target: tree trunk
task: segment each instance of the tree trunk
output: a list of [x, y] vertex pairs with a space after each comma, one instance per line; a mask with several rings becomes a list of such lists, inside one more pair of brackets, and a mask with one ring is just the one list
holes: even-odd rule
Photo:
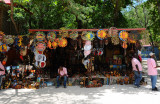
[[158, 10], [159, 16], [160, 14], [160, 1], [158, 0], [157, 1]]
[[116, 0], [116, 4], [114, 5], [116, 5], [114, 9], [114, 20], [113, 18], [114, 22], [114, 27], [117, 27], [118, 23], [118, 20], [119, 16], [118, 18], [119, 14], [119, 0]]
[[14, 7], [13, 0], [10, 0], [11, 4], [11, 16], [10, 14], [11, 21], [12, 21], [16, 31], [16, 32], [18, 36], [19, 31], [18, 33], [18, 29], [13, 17], [14, 9]]

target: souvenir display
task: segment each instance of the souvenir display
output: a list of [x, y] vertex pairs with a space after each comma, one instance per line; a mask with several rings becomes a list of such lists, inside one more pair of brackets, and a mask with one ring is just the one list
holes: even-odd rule
[[60, 38], [58, 42], [59, 47], [66, 47], [68, 42], [67, 43], [67, 39], [63, 38]]
[[76, 40], [78, 36], [78, 32], [76, 31], [72, 31], [70, 34], [70, 38], [74, 40]]
[[45, 40], [45, 34], [42, 32], [36, 32], [36, 37], [37, 41], [40, 41], [41, 42]]
[[49, 32], [47, 35], [47, 39], [51, 41], [51, 42], [55, 41], [53, 40], [56, 39], [56, 33], [54, 32]]
[[110, 29], [109, 27], [108, 37], [116, 37], [118, 35], [118, 31], [116, 27], [111, 27]]
[[105, 30], [100, 29], [100, 30], [97, 31], [97, 35], [98, 39], [103, 40], [103, 39], [107, 38], [107, 34]]
[[[99, 30], [95, 29], [72, 29], [68, 30], [65, 28], [61, 28], [60, 30], [56, 30], [48, 32], [47, 36], [42, 32], [36, 32], [35, 36], [33, 31], [31, 36], [23, 35], [15, 37], [2, 35], [2, 31], [0, 34], [0, 56], [5, 55], [1, 60], [2, 64], [6, 66], [7, 73], [10, 73], [12, 68], [13, 73], [11, 77], [11, 83], [8, 80], [7, 84], [3, 79], [2, 83], [2, 87], [7, 88], [12, 87], [16, 89], [23, 88], [40, 88], [44, 87], [44, 83], [46, 86], [53, 85], [53, 81], [56, 86], [56, 78], [57, 74], [56, 72], [58, 65], [66, 65], [69, 79], [67, 83], [71, 86], [76, 85], [81, 85], [81, 87], [100, 87], [103, 85], [120, 84], [120, 85], [133, 83], [133, 78], [134, 74], [131, 76], [132, 70], [130, 67], [131, 63], [127, 55], [132, 51], [132, 53], [138, 52], [136, 50], [141, 48], [141, 44], [137, 39], [136, 37], [129, 37], [128, 32], [133, 34], [132, 30], [126, 29], [128, 31], [121, 31], [118, 35], [118, 30], [122, 30], [112, 27], [106, 32], [104, 28]], [[52, 83], [44, 81], [52, 75], [51, 78], [54, 78]], [[18, 78], [20, 73], [18, 75], [19, 70], [22, 70], [22, 79]], [[20, 63], [24, 66], [23, 68], [17, 67]], [[94, 34], [95, 30], [97, 31], [97, 38], [96, 39]], [[32, 65], [33, 69], [28, 67], [26, 67]], [[83, 33], [80, 37], [78, 33]], [[56, 68], [56, 71], [51, 70]], [[130, 43], [136, 43], [134, 44], [128, 44]], [[9, 52], [9, 46], [11, 47]], [[69, 35], [67, 34], [69, 30]], [[30, 61], [25, 61], [27, 59]], [[84, 31], [89, 30], [91, 31]], [[8, 65], [10, 68], [9, 70]], [[37, 78], [34, 77], [37, 76]]]

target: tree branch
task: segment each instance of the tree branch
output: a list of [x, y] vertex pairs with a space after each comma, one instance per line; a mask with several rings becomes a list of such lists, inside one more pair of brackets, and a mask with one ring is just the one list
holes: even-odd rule
[[147, 21], [145, 9], [145, 6], [143, 6], [143, 11], [145, 19], [145, 28], [147, 28], [148, 22]]
[[11, 15], [10, 16], [11, 20], [13, 23], [16, 30], [17, 36], [19, 32], [18, 33], [18, 29], [13, 17], [14, 9], [13, 0], [10, 0], [11, 4]]
[[138, 20], [142, 27], [144, 27], [142, 21], [141, 22], [139, 15], [138, 17], [137, 7], [133, 6], [135, 9], [136, 15], [138, 19]]

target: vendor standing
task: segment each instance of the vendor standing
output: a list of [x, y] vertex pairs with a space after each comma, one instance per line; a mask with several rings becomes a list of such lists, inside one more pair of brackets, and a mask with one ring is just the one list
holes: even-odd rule
[[152, 91], [158, 91], [157, 86], [156, 88], [157, 76], [158, 73], [156, 68], [160, 66], [156, 66], [156, 63], [154, 57], [154, 53], [151, 52], [149, 55], [150, 55], [150, 57], [147, 61], [148, 69], [148, 75], [150, 76], [151, 80], [152, 87]]
[[0, 60], [0, 90], [1, 88], [2, 79], [5, 77], [5, 69]]
[[131, 61], [132, 65], [132, 66], [134, 73], [135, 81], [134, 86], [135, 84], [135, 88], [139, 88], [140, 86], [140, 82], [142, 78], [142, 66], [140, 62], [135, 56], [134, 54]]
[[62, 78], [64, 78], [64, 81], [63, 85], [64, 83], [64, 88], [66, 88], [67, 76], [68, 76], [67, 73], [67, 68], [60, 66], [58, 70], [58, 75], [56, 80], [57, 82], [57, 87], [55, 88], [59, 88], [60, 84], [61, 77]]

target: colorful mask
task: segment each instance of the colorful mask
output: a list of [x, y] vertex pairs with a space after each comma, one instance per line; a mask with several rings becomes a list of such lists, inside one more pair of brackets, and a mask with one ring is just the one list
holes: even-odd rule
[[46, 44], [43, 42], [38, 42], [36, 45], [36, 50], [39, 51], [43, 52], [46, 48]]
[[47, 35], [47, 39], [53, 41], [54, 41], [55, 38], [56, 40], [56, 33], [54, 32], [49, 32]]
[[45, 39], [45, 34], [42, 32], [37, 32], [36, 35], [36, 39], [39, 41], [44, 41]]
[[59, 47], [66, 47], [68, 42], [67, 41], [65, 38], [60, 38], [62, 39], [59, 39], [58, 43]]
[[0, 52], [4, 52], [3, 53], [8, 51], [7, 47], [8, 49], [7, 45], [2, 43], [0, 46]]
[[128, 37], [128, 32], [124, 31], [122, 31], [119, 33], [119, 37], [122, 41], [126, 41]]
[[86, 36], [85, 36], [87, 40], [90, 40], [91, 41], [95, 38], [95, 34], [91, 32], [87, 32]]
[[112, 27], [110, 28], [108, 34], [109, 32], [108, 37], [116, 37], [118, 35], [118, 31], [116, 27]]
[[59, 35], [63, 38], [67, 37], [68, 36], [68, 32], [66, 28], [65, 27], [61, 27], [63, 28], [60, 28]]
[[70, 33], [70, 37], [71, 39], [76, 40], [78, 36], [78, 32], [76, 31], [74, 31]]
[[107, 35], [106, 31], [101, 29], [97, 31], [97, 37], [101, 40], [105, 39]]

